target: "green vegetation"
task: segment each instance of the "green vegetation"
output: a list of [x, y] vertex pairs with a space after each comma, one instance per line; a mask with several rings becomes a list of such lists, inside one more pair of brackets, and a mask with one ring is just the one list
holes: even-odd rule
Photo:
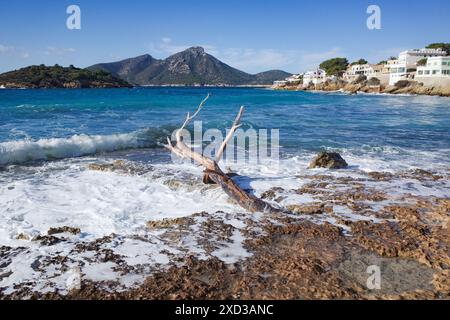
[[423, 58], [425, 59], [422, 59], [417, 62], [417, 66], [425, 66], [427, 63], [427, 58]]
[[341, 76], [344, 71], [345, 71], [349, 64], [348, 60], [345, 58], [336, 58], [328, 60], [327, 60], [323, 62], [320, 64], [320, 68], [326, 71], [327, 75], [330, 75]]
[[352, 62], [351, 65], [363, 65], [368, 64], [368, 61], [364, 59], [359, 59], [359, 60]]
[[433, 43], [429, 45], [425, 48], [433, 49], [437, 49], [440, 48], [446, 51], [447, 55], [450, 55], [450, 43]]
[[128, 83], [120, 79], [113, 77], [111, 74], [104, 71], [93, 71], [77, 68], [72, 65], [67, 68], [60, 66], [56, 64], [52, 67], [48, 67], [44, 65], [36, 65], [5, 73], [0, 74], [0, 83], [8, 87], [43, 88], [64, 88], [62, 87], [77, 88], [104, 87], [130, 87]]

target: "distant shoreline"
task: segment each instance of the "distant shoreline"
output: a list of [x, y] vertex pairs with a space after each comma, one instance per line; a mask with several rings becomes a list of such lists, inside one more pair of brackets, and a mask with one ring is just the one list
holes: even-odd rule
[[24, 87], [22, 88], [16, 87], [14, 88], [0, 87], [0, 90], [37, 90], [70, 89], [68, 90], [77, 89], [87, 90], [92, 89], [123, 89], [146, 88], [196, 88], [200, 89], [205, 88], [226, 89], [241, 88], [243, 89], [248, 88], [261, 88], [268, 89], [272, 87], [271, 85], [205, 85], [201, 86], [191, 85], [146, 85], [142, 86], [122, 87], [116, 87], [106, 88], [100, 87], [78, 88], [65, 88], [61, 87], [45, 88], [28, 88]]
[[427, 87], [413, 81], [406, 81], [400, 86], [389, 86], [379, 85], [373, 86], [363, 83], [359, 84], [349, 83], [343, 83], [345, 84], [331, 82], [305, 87], [301, 85], [287, 86], [272, 86], [272, 90], [289, 91], [330, 92], [342, 92], [350, 95], [363, 94], [395, 95], [410, 95], [450, 97], [450, 88], [446, 87]]

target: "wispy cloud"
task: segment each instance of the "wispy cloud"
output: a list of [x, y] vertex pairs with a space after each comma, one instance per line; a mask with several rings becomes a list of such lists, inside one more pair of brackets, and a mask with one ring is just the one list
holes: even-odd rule
[[270, 69], [282, 69], [291, 66], [295, 61], [296, 52], [290, 51], [283, 51], [272, 49], [261, 49], [257, 50], [249, 48], [229, 48], [219, 52], [218, 57], [225, 62], [237, 68], [254, 72]]
[[[213, 45], [207, 44], [201, 45], [207, 52], [233, 67], [252, 73], [255, 73], [271, 69], [281, 69], [293, 72], [297, 72], [304, 71], [315, 68], [323, 61], [327, 59], [345, 55], [340, 48], [335, 48], [322, 52], [314, 52], [298, 50], [283, 50], [268, 48], [263, 49], [241, 48], [219, 48]], [[175, 44], [171, 38], [165, 37], [158, 44], [153, 43], [149, 45], [150, 53], [163, 57], [185, 50], [193, 45], [181, 44]]]
[[316, 68], [324, 60], [344, 55], [344, 54], [340, 48], [333, 48], [327, 51], [321, 52], [312, 52], [300, 50], [291, 50], [261, 49], [257, 50], [251, 49], [242, 49], [235, 48], [231, 49], [227, 49], [220, 53], [219, 57], [224, 61], [234, 66], [245, 70], [249, 69], [254, 72], [272, 69], [282, 69], [293, 72], [298, 72]]
[[0, 45], [0, 53], [10, 53], [16, 50], [15, 49], [13, 46], [9, 46], [1, 44]]
[[0, 54], [9, 55], [7, 56], [13, 57], [11, 56], [16, 56], [23, 59], [28, 59], [30, 56], [31, 55], [27, 52], [22, 49], [24, 48], [17, 48], [13, 46], [6, 45], [0, 44]]
[[76, 50], [73, 48], [60, 48], [52, 46], [49, 46], [42, 52], [46, 55], [63, 55], [75, 52]]

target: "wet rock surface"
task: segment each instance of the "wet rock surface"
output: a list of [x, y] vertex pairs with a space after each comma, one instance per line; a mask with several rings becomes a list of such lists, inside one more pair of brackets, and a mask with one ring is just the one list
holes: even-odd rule
[[[58, 290], [36, 291], [33, 283], [18, 284], [12, 293], [0, 288], [0, 299], [38, 298], [43, 299], [446, 299], [450, 298], [450, 201], [448, 197], [422, 196], [409, 193], [393, 194], [384, 186], [401, 181], [439, 184], [447, 181], [450, 177], [423, 170], [411, 170], [397, 174], [382, 172], [372, 172], [355, 177], [324, 174], [297, 177], [303, 183], [298, 188], [272, 187], [261, 194], [262, 198], [287, 207], [293, 214], [279, 214], [261, 215], [242, 212], [200, 212], [187, 217], [147, 222], [144, 231], [133, 236], [110, 235], [92, 241], [77, 243], [72, 252], [40, 257], [31, 263], [36, 273], [51, 267], [66, 272], [75, 266], [82, 268], [80, 288], [65, 292]], [[138, 285], [123, 288], [117, 281], [85, 279], [83, 270], [90, 262], [110, 265], [119, 278], [132, 274], [146, 279]], [[165, 257], [150, 265], [144, 259], [138, 263], [131, 263], [134, 258], [127, 255], [130, 245], [120, 252], [113, 250], [127, 243], [132, 245], [138, 242], [162, 249], [159, 253]], [[0, 280], [10, 277], [10, 266], [15, 256], [27, 253], [27, 248], [0, 247]], [[43, 249], [55, 246], [67, 240], [62, 232], [39, 237]], [[367, 271], [374, 266], [380, 269], [380, 289], [370, 289], [367, 285], [370, 275]], [[308, 204], [289, 199], [294, 195], [302, 199], [311, 198]], [[84, 254], [86, 258], [82, 262], [75, 260], [75, 254]], [[238, 260], [231, 255], [245, 248]], [[167, 259], [171, 262], [161, 266], [163, 259]]]
[[321, 152], [311, 163], [309, 166], [310, 169], [317, 168], [339, 169], [347, 168], [348, 166], [347, 162], [343, 159], [339, 153], [333, 152]]
[[80, 228], [71, 227], [65, 226], [61, 227], [53, 227], [49, 229], [47, 233], [48, 235], [52, 235], [64, 233], [69, 233], [75, 235], [80, 234], [81, 232]]

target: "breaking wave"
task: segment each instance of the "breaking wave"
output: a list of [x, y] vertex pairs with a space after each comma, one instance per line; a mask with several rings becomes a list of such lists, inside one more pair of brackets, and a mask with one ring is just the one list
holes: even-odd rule
[[29, 139], [4, 142], [0, 143], [0, 166], [15, 164], [21, 164], [34, 161], [47, 160], [52, 160], [77, 157], [86, 156], [104, 152], [141, 148], [153, 148], [158, 147], [165, 137], [170, 136], [171, 132], [170, 128], [150, 128], [129, 133], [105, 135], [84, 135], [86, 134], [75, 135], [68, 138], [50, 138], [35, 140], [34, 141]]

